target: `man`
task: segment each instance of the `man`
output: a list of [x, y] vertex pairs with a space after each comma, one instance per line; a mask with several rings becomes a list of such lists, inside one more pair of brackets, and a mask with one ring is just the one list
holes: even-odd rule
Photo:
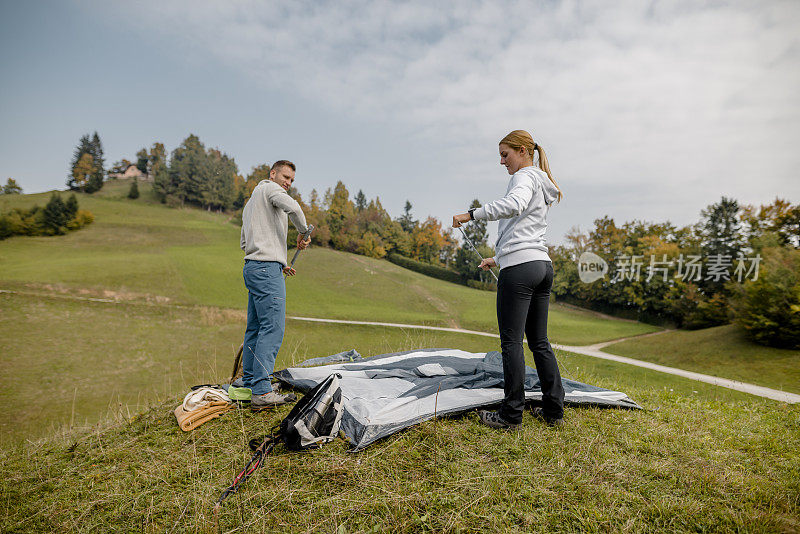
[[307, 230], [306, 220], [299, 203], [289, 196], [288, 191], [294, 181], [296, 168], [291, 161], [281, 160], [274, 163], [270, 171], [269, 180], [262, 180], [255, 188], [244, 208], [242, 216], [241, 247], [245, 252], [244, 281], [249, 293], [248, 302], [247, 324], [243, 350], [243, 384], [252, 390], [251, 410], [258, 410], [297, 400], [293, 394], [284, 395], [273, 390], [270, 379], [283, 338], [285, 323], [285, 292], [284, 275], [293, 276], [296, 271], [288, 266], [286, 245], [289, 217], [298, 231], [297, 248], [303, 250], [310, 244], [310, 239], [304, 241], [302, 236]]

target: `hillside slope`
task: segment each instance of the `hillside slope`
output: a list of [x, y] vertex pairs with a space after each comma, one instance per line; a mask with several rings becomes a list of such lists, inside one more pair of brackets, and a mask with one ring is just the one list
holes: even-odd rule
[[[96, 214], [96, 222], [83, 230], [58, 237], [16, 237], [0, 242], [0, 287], [56, 290], [131, 300], [147, 300], [166, 303], [246, 309], [246, 294], [242, 280], [242, 253], [239, 249], [239, 228], [229, 223], [226, 216], [195, 209], [171, 209], [152, 201], [147, 183], [142, 185], [142, 198], [132, 201], [124, 198], [124, 185], [114, 182], [102, 196], [79, 195], [80, 206]], [[302, 253], [297, 265], [299, 275], [287, 281], [289, 315], [462, 327], [490, 332], [496, 330], [494, 294], [426, 277], [384, 261], [316, 247]], [[553, 306], [550, 317], [550, 338], [557, 342], [578, 345], [624, 337], [658, 330], [650, 325], [601, 318], [591, 313]], [[50, 193], [0, 197], [0, 209], [46, 203]]]

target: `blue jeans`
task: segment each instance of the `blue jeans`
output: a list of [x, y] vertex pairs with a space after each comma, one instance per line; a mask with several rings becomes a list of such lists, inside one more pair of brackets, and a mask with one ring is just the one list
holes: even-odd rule
[[243, 379], [245, 387], [251, 388], [253, 395], [262, 395], [272, 391], [270, 380], [274, 367], [277, 355], [283, 340], [285, 325], [285, 285], [282, 270], [282, 265], [278, 262], [267, 262], [246, 260], [243, 271], [244, 281], [249, 293], [248, 301], [247, 324], [245, 335], [242, 361], [243, 367]]

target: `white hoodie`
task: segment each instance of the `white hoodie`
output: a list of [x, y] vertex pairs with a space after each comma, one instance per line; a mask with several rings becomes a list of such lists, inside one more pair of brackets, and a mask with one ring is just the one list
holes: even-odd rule
[[473, 213], [475, 220], [500, 220], [497, 240], [495, 246], [495, 261], [500, 269], [536, 260], [550, 261], [545, 240], [545, 234], [547, 226], [546, 218], [550, 205], [558, 198], [558, 190], [545, 172], [533, 165], [518, 170], [511, 178], [505, 196], [476, 209]]

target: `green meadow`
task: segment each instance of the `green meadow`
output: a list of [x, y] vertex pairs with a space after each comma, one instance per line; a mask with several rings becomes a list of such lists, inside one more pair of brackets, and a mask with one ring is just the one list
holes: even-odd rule
[[735, 325], [726, 325], [695, 331], [670, 331], [658, 335], [628, 340], [605, 347], [603, 351], [665, 365], [741, 381], [800, 394], [800, 351], [767, 347], [752, 343]]
[[[97, 221], [85, 230], [54, 238], [13, 238], [0, 243], [0, 286], [8, 288], [44, 289], [132, 300], [145, 300], [246, 310], [246, 293], [242, 280], [242, 253], [239, 247], [239, 228], [228, 222], [228, 216], [191, 209], [171, 209], [151, 201], [149, 186], [142, 184], [143, 197], [133, 202], [125, 198], [126, 184], [111, 183], [103, 197], [79, 195], [80, 206], [95, 213]], [[311, 248], [297, 261], [298, 276], [287, 280], [287, 311], [288, 315], [457, 327], [490, 332], [496, 330], [494, 294], [436, 280], [383, 261], [329, 249]], [[655, 331], [655, 327], [638, 323], [606, 320], [588, 312], [553, 306], [550, 317], [550, 336], [555, 342], [577, 345], [609, 340]], [[0, 211], [12, 207], [46, 203], [49, 194], [0, 197]]]
[[[800, 408], [657, 372], [557, 350], [562, 376], [625, 392], [646, 409], [641, 411], [568, 408], [563, 429], [549, 429], [527, 415], [520, 431], [497, 432], [481, 426], [474, 414], [432, 421], [392, 436], [355, 455], [339, 440], [311, 453], [289, 453], [280, 449], [215, 516], [211, 505], [249, 457], [248, 439], [265, 434], [290, 408], [255, 414], [238, 409], [187, 434], [179, 430], [171, 412], [193, 384], [226, 381], [244, 330], [246, 295], [242, 282], [238, 230], [225, 215], [192, 209], [170, 209], [155, 202], [147, 184], [140, 184], [141, 198], [126, 200], [128, 182], [110, 182], [95, 196], [78, 195], [81, 207], [96, 214], [94, 224], [65, 236], [8, 239], [0, 242], [0, 414], [0, 531], [350, 532], [670, 532], [703, 531], [790, 532], [800, 529]], [[435, 280], [383, 261], [314, 247], [300, 256], [297, 277], [287, 280], [289, 315], [443, 326], [495, 332], [494, 294]], [[775, 351], [750, 344], [730, 326], [693, 332], [666, 332], [613, 344], [608, 352], [797, 392], [800, 351]], [[467, 334], [361, 325], [320, 324], [290, 319], [276, 368], [355, 347], [364, 356], [420, 347], [453, 347], [478, 352], [498, 349], [497, 339]], [[583, 345], [658, 331], [650, 325], [614, 319], [553, 304], [548, 322], [552, 342]], [[0, 210], [46, 203], [49, 194], [0, 196]]]

